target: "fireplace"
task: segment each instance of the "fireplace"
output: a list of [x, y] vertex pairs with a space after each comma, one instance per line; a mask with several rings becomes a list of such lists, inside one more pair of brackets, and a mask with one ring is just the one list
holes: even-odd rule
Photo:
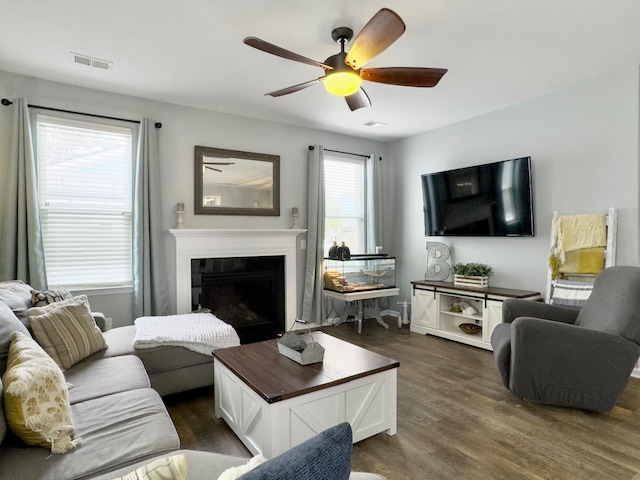
[[284, 257], [284, 296], [283, 309], [285, 331], [292, 327], [297, 314], [297, 270], [296, 261], [298, 253], [297, 244], [297, 237], [307, 231], [302, 229], [170, 229], [170, 233], [175, 254], [175, 310], [178, 314], [191, 312], [201, 301], [193, 297], [192, 284], [192, 259], [208, 259], [258, 257]]
[[244, 257], [197, 259], [191, 260], [192, 288], [192, 310], [201, 307], [210, 309], [216, 316], [234, 327], [240, 338], [241, 343], [250, 343], [274, 338], [285, 330], [285, 320], [284, 307], [285, 303], [284, 270], [285, 261], [283, 256], [259, 256], [257, 257]]

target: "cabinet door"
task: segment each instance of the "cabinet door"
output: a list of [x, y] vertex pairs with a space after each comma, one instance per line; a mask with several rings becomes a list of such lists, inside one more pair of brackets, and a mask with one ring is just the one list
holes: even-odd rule
[[414, 289], [413, 291], [411, 307], [411, 323], [417, 325], [432, 328], [437, 328], [437, 307], [436, 294], [434, 291]]
[[502, 302], [494, 300], [487, 300], [486, 304], [485, 321], [485, 326], [483, 329], [483, 340], [486, 342], [490, 342], [491, 336], [493, 330], [498, 324], [502, 323]]

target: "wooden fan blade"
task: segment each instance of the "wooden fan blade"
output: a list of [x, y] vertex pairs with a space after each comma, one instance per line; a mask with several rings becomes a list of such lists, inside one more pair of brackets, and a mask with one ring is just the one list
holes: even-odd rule
[[298, 62], [331, 70], [332, 67], [300, 55], [255, 37], [246, 37], [243, 41], [245, 44], [265, 52], [279, 57]]
[[264, 94], [273, 97], [277, 97], [285, 95], [296, 92], [313, 85], [325, 78], [320, 76], [320, 78], [292, 86], [279, 90], [271, 92]]
[[354, 40], [346, 56], [345, 63], [355, 69], [360, 68], [395, 42], [404, 32], [406, 27], [402, 19], [393, 11], [384, 7], [374, 15], [358, 34]]
[[357, 92], [349, 96], [346, 96], [345, 99], [351, 111], [354, 111], [360, 108], [369, 107], [371, 106], [371, 102], [368, 96], [364, 90], [361, 87]]
[[217, 162], [203, 161], [203, 164], [208, 165], [224, 165], [226, 166], [235, 164], [235, 162]]
[[374, 82], [396, 85], [418, 87], [434, 87], [440, 80], [448, 70], [447, 69], [429, 68], [399, 67], [389, 67], [385, 68], [374, 68], [362, 69], [360, 73], [362, 79]]

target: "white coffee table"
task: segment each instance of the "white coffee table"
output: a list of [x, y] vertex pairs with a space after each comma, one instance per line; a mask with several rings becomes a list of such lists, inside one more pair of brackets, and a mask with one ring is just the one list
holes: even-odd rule
[[215, 416], [225, 421], [252, 454], [271, 458], [310, 438], [329, 427], [346, 421], [352, 425], [354, 443], [382, 432], [395, 436], [397, 428], [397, 370], [399, 362], [320, 332], [313, 332], [313, 339], [325, 347], [324, 359], [322, 363], [303, 366], [280, 354], [275, 340], [266, 341], [218, 350], [214, 354]]

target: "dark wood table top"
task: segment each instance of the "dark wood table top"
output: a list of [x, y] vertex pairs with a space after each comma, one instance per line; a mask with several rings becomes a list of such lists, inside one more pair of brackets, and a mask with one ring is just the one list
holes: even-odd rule
[[313, 332], [313, 340], [321, 344], [325, 349], [323, 362], [303, 366], [279, 353], [276, 340], [272, 340], [221, 349], [214, 352], [215, 358], [228, 368], [267, 402], [272, 403], [327, 388], [380, 372], [399, 367], [399, 362], [376, 353], [341, 340], [321, 332]]
[[409, 282], [415, 286], [420, 286], [431, 287], [437, 290], [438, 288], [445, 289], [453, 289], [457, 290], [484, 294], [486, 296], [492, 296], [490, 295], [512, 298], [521, 298], [536, 297], [540, 295], [540, 292], [495, 287], [489, 286], [484, 288], [472, 286], [454, 284], [453, 282], [446, 282], [422, 280], [420, 281], [415, 281]]

